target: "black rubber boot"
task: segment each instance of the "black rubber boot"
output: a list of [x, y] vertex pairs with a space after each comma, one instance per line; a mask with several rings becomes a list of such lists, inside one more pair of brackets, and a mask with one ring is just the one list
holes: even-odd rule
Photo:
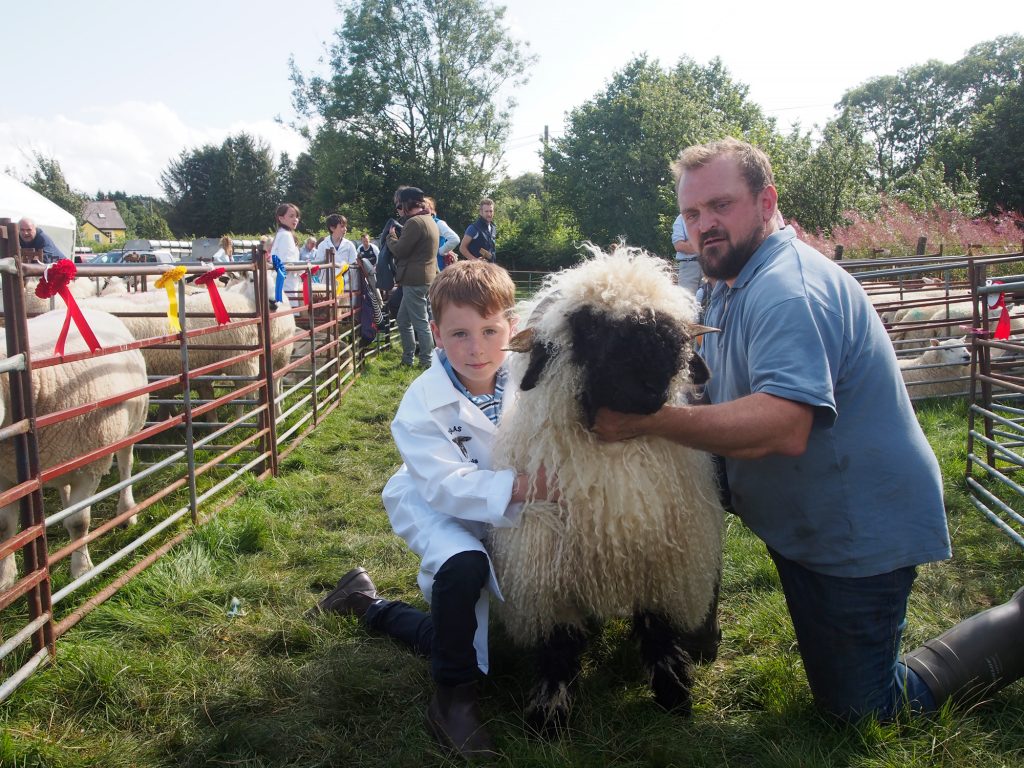
[[1024, 587], [1005, 603], [982, 612], [965, 620], [904, 656], [902, 661], [923, 679], [939, 706], [949, 698], [958, 704], [974, 702], [1006, 686], [1024, 676]]
[[466, 760], [488, 760], [498, 756], [492, 738], [483, 723], [478, 704], [478, 689], [476, 681], [453, 686], [438, 685], [427, 709], [426, 724], [444, 750], [454, 753]]

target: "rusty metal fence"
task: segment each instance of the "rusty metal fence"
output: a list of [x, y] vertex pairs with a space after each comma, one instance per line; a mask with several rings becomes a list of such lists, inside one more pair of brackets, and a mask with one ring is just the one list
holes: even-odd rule
[[[42, 276], [45, 266], [21, 260], [15, 224], [0, 220], [0, 277], [5, 315], [6, 358], [0, 359], [0, 387], [5, 413], [0, 432], [0, 702], [54, 655], [57, 639], [142, 570], [148, 567], [239, 493], [244, 477], [276, 475], [281, 460], [338, 405], [368, 360], [392, 342], [385, 328], [370, 342], [362, 334], [356, 293], [339, 290], [332, 264], [321, 265], [322, 284], [312, 281], [312, 264], [289, 265], [288, 270], [305, 274], [306, 291], [272, 309], [265, 262], [227, 266], [228, 271], [247, 280], [239, 294], [252, 298], [223, 325], [208, 311], [194, 311], [193, 290], [182, 280], [175, 285], [180, 331], [170, 330], [167, 310], [147, 299], [126, 311], [110, 311], [126, 323], [164, 323], [163, 330], [95, 351], [72, 346], [63, 356], [32, 346], [31, 333], [36, 321], [27, 318], [25, 282]], [[68, 408], [53, 405], [55, 382], [69, 391], [80, 383], [60, 373], [76, 363], [114, 360], [137, 349], [146, 358], [146, 383], [123, 384], [94, 401]], [[98, 436], [82, 431], [82, 423], [148, 396], [150, 420], [139, 430], [97, 446]], [[119, 265], [78, 269], [81, 276], [121, 275], [144, 289], [162, 274], [164, 267]], [[117, 456], [117, 479], [82, 489], [82, 477]], [[82, 306], [106, 311], [101, 299], [82, 299]], [[69, 445], [76, 449], [54, 461], [55, 445]], [[192, 276], [209, 270], [197, 265], [185, 268]], [[169, 359], [179, 361], [172, 373], [166, 368]], [[76, 533], [65, 538], [59, 524]], [[93, 515], [102, 522], [90, 528]]]

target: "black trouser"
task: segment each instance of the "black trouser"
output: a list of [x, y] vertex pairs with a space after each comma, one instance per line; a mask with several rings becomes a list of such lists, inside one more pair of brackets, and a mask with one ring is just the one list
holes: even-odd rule
[[434, 577], [430, 614], [401, 601], [379, 600], [367, 610], [364, 620], [370, 628], [384, 633], [406, 644], [419, 654], [430, 658], [432, 678], [440, 685], [454, 686], [475, 680], [478, 675], [477, 657], [473, 642], [477, 627], [475, 606], [489, 578], [489, 564], [486, 555], [478, 551], [467, 551], [453, 556], [445, 562]]

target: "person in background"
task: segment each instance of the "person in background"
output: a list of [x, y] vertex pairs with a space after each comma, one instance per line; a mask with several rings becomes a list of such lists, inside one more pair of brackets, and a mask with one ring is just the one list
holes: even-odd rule
[[361, 244], [357, 250], [357, 254], [360, 259], [367, 261], [372, 265], [376, 265], [379, 252], [378, 246], [372, 242], [368, 233], [364, 233], [361, 238]]
[[493, 222], [494, 214], [494, 202], [489, 198], [484, 198], [479, 205], [479, 218], [467, 228], [459, 246], [459, 252], [465, 259], [481, 259], [492, 262], [496, 262], [496, 227]]
[[233, 243], [230, 237], [224, 236], [220, 238], [218, 250], [213, 255], [211, 260], [215, 263], [224, 263], [233, 261]]
[[52, 263], [67, 257], [60, 250], [53, 241], [42, 229], [37, 227], [32, 219], [25, 217], [18, 222], [19, 239], [21, 248], [26, 249], [38, 250], [43, 252], [43, 262]]
[[393, 226], [386, 242], [393, 257], [395, 282], [403, 292], [396, 318], [402, 346], [402, 365], [412, 366], [417, 352], [422, 368], [430, 367], [433, 342], [430, 330], [427, 297], [429, 287], [437, 275], [436, 255], [439, 247], [439, 230], [426, 206], [423, 191], [415, 187], [406, 187], [397, 194], [402, 219], [400, 223]]
[[349, 291], [355, 291], [359, 289], [358, 278], [358, 271], [352, 268], [357, 258], [357, 251], [354, 243], [346, 238], [348, 221], [346, 217], [337, 213], [332, 213], [325, 219], [329, 234], [316, 247], [314, 260], [318, 262], [332, 262], [340, 269], [343, 264], [348, 265], [344, 274], [344, 290]]
[[[299, 250], [295, 237], [295, 230], [300, 220], [300, 211], [298, 207], [289, 203], [282, 203], [275, 209], [275, 218], [278, 228], [270, 250], [270, 258], [277, 256], [283, 264], [297, 263], [299, 259]], [[284, 283], [284, 292], [301, 292], [301, 279], [297, 272], [289, 272]], [[276, 276], [272, 270], [269, 274], [270, 292], [271, 300], [275, 295]]]
[[649, 416], [599, 410], [594, 430], [605, 441], [651, 434], [724, 457], [733, 510], [766, 545], [780, 579], [814, 702], [826, 714], [851, 721], [867, 715], [889, 720], [904, 706], [913, 711], [933, 711], [947, 701], [964, 702], [1018, 680], [1024, 672], [1024, 588], [1005, 603], [972, 617], [903, 657], [898, 657], [910, 593], [919, 565], [951, 557], [939, 465], [913, 411], [887, 332], [861, 286], [852, 276], [798, 238], [792, 227], [778, 230], [777, 195], [770, 162], [762, 150], [733, 138], [685, 149], [674, 166], [679, 207], [705, 273], [717, 280], [705, 322], [721, 332], [705, 335], [700, 351], [713, 375], [706, 385], [709, 405], [670, 405]]
[[317, 243], [316, 238], [309, 236], [305, 241], [299, 253], [299, 260], [303, 262], [309, 262], [314, 261], [317, 248]]
[[459, 239], [457, 233], [443, 220], [438, 217], [436, 210], [436, 202], [433, 197], [427, 196], [425, 200], [426, 205], [439, 229], [440, 243], [437, 255], [438, 272], [446, 266], [453, 263], [457, 258], [453, 251], [459, 244]]
[[696, 294], [703, 278], [703, 272], [698, 260], [695, 246], [690, 242], [683, 217], [680, 215], [675, 218], [672, 229], [672, 238], [678, 270], [677, 275], [677, 285], [687, 288], [692, 293]]

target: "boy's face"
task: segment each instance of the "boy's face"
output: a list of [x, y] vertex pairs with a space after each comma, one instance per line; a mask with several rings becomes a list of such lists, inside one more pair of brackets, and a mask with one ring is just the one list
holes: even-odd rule
[[440, 324], [431, 321], [431, 327], [436, 345], [444, 350], [457, 376], [472, 395], [493, 394], [497, 371], [504, 362], [507, 354], [506, 350], [514, 329], [514, 323], [503, 310], [483, 318], [474, 307], [451, 304], [444, 308]]

